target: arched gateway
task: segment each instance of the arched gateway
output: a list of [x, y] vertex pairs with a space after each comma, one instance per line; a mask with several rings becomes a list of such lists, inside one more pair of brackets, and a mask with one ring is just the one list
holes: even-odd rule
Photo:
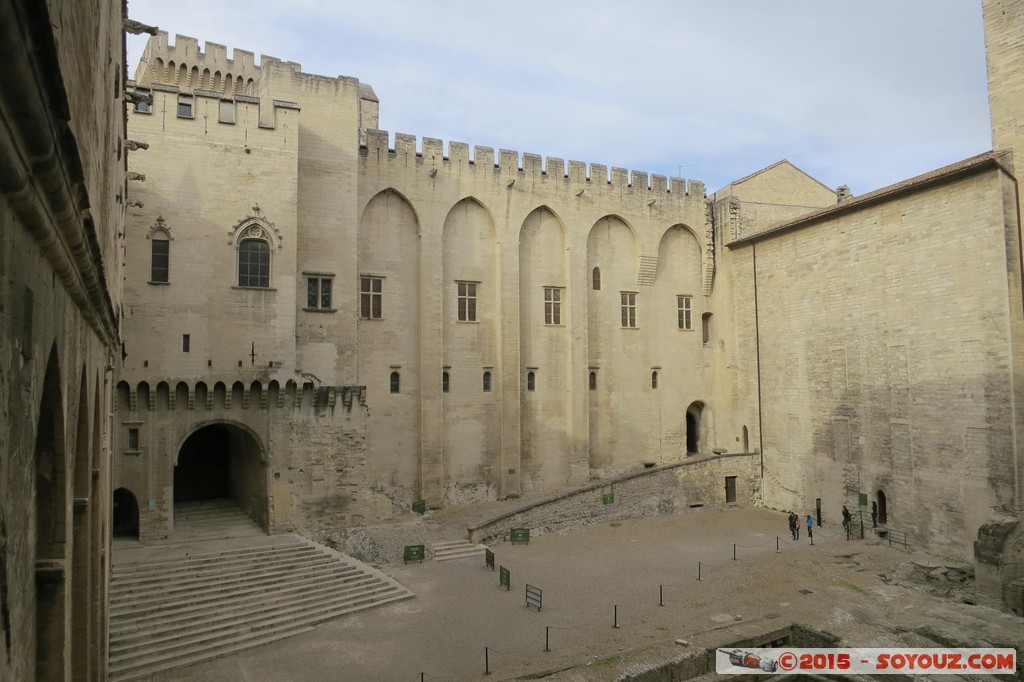
[[178, 452], [174, 473], [174, 501], [176, 509], [184, 504], [216, 500], [232, 500], [266, 531], [269, 526], [266, 455], [261, 441], [249, 428], [237, 423], [218, 422], [199, 427], [185, 439]]

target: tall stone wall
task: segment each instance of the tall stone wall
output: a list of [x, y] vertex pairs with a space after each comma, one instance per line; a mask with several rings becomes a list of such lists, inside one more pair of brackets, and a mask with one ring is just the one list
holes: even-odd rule
[[[396, 305], [418, 284], [418, 330], [395, 345], [372, 344], [372, 355], [360, 352], [360, 383], [367, 383], [371, 415], [378, 403], [387, 410], [399, 401], [384, 392], [389, 371], [401, 367], [404, 392], [406, 366], [417, 370], [412, 390], [418, 392], [422, 486], [427, 500], [548, 490], [585, 481], [592, 473], [611, 474], [639, 466], [644, 461], [673, 461], [685, 455], [686, 405], [713, 403], [711, 358], [701, 339], [701, 315], [709, 309], [714, 258], [702, 186], [634, 172], [554, 159], [513, 152], [476, 148], [471, 159], [467, 145], [423, 138], [421, 145], [411, 136], [369, 131], [360, 166], [360, 205], [365, 207], [363, 229], [385, 237], [368, 248], [387, 249], [401, 244], [382, 226], [365, 225], [366, 216], [384, 216], [393, 225], [415, 222], [419, 238], [415, 263], [403, 257], [401, 267], [381, 273]], [[471, 327], [457, 318], [455, 281], [475, 282], [479, 320]], [[409, 451], [406, 434], [380, 430], [369, 450], [385, 458]], [[678, 330], [678, 295], [691, 296], [690, 330]], [[702, 423], [704, 452], [717, 446], [712, 409]], [[412, 317], [398, 321], [361, 320], [361, 331], [398, 324], [408, 332]], [[622, 293], [635, 297], [635, 318], [622, 325]], [[467, 462], [483, 473], [474, 480], [463, 475]], [[450, 466], [446, 446], [454, 439], [460, 440]], [[482, 390], [483, 372], [491, 372], [492, 390]], [[400, 212], [381, 209], [383, 201], [402, 207]], [[594, 288], [594, 267], [601, 269], [599, 291]], [[444, 372], [449, 374], [449, 393], [444, 392]]]
[[34, 3], [17, 0], [0, 4], [0, 40], [6, 46], [0, 100], [0, 309], [4, 312], [0, 346], [0, 571], [0, 679], [105, 679], [106, 666], [107, 593], [111, 504], [109, 418], [112, 390], [108, 368], [117, 349], [120, 270], [118, 254], [123, 227], [124, 157], [122, 4], [102, 1]]
[[[144, 543], [163, 541], [174, 536], [175, 473], [185, 468], [189, 438], [210, 426], [227, 427], [239, 435], [228, 442], [234, 497], [256, 522], [268, 532], [310, 531], [398, 519], [407, 513], [415, 498], [408, 490], [401, 497], [372, 484], [367, 474], [366, 437], [368, 416], [363, 388], [287, 384], [215, 385], [161, 382], [152, 388], [145, 381], [133, 386], [124, 381], [118, 384], [114, 426], [119, 445], [114, 464], [115, 486], [131, 492], [139, 504], [139, 539]], [[127, 431], [135, 429], [134, 443]]]
[[[450, 144], [398, 135], [392, 146], [386, 133], [361, 128], [376, 117], [373, 92], [355, 79], [304, 75], [297, 64], [264, 57], [256, 68], [247, 52], [227, 61], [222, 47], [178, 36], [173, 48], [162, 33], [151, 44], [137, 84], [154, 94], [154, 103], [131, 112], [131, 135], [151, 145], [145, 156], [133, 157], [132, 171], [146, 177], [132, 185], [133, 204], [126, 257], [126, 355], [118, 377], [130, 385], [225, 384], [279, 383], [366, 386], [365, 428], [351, 455], [365, 458], [364, 483], [398, 505], [423, 497], [431, 504], [454, 504], [563, 487], [685, 455], [688, 405], [704, 416], [692, 426], [696, 451], [717, 447], [713, 354], [703, 341], [701, 315], [710, 310], [715, 259], [702, 184], [554, 159], [501, 151]], [[246, 238], [264, 239], [271, 245], [270, 286], [238, 286], [239, 242]], [[239, 60], [254, 80], [254, 93], [244, 94], [200, 87]], [[145, 457], [124, 467], [151, 471], [141, 498], [169, 505], [166, 467]], [[611, 223], [632, 243], [629, 255], [594, 246]], [[167, 283], [151, 272], [153, 241], [166, 241], [170, 253]], [[459, 283], [473, 285], [474, 316], [459, 316]], [[282, 423], [266, 433], [277, 449], [295, 450]], [[623, 291], [634, 297], [635, 317], [624, 326], [620, 316]], [[596, 291], [590, 276], [599, 259], [608, 271], [605, 286]], [[679, 295], [690, 297], [686, 329], [679, 329]], [[153, 456], [167, 458], [176, 446], [165, 442]], [[545, 290], [556, 290], [557, 301], [545, 301]], [[331, 448], [312, 439], [311, 450]]]
[[1019, 287], [1006, 275], [1018, 269], [1016, 221], [1005, 200], [1013, 196], [1013, 184], [1004, 167], [991, 160], [967, 177], [956, 177], [822, 220], [735, 248], [756, 285], [756, 327], [749, 330], [759, 341], [767, 504], [783, 508], [809, 508], [821, 497], [827, 518], [835, 518], [842, 504], [857, 506], [857, 492], [865, 492], [883, 508], [890, 526], [910, 531], [913, 541], [954, 555], [969, 556], [974, 533], [996, 507], [1012, 506], [1017, 493], [1013, 473], [1021, 465], [1014, 445], [1017, 423], [1011, 407], [1016, 396], [1013, 378], [1006, 370], [1014, 352], [1013, 335], [1020, 322]]

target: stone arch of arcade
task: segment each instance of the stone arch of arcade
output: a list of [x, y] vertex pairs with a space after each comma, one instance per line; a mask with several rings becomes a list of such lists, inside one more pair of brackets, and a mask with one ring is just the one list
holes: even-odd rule
[[261, 439], [250, 427], [238, 422], [227, 420], [215, 420], [194, 426], [180, 444], [175, 455], [173, 478], [175, 513], [185, 505], [215, 500], [231, 500], [265, 530], [269, 528], [267, 461], [266, 449]]

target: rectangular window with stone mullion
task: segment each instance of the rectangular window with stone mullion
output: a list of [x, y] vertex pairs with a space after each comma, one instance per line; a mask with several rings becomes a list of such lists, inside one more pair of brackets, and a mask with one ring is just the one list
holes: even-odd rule
[[546, 325], [560, 325], [562, 291], [562, 287], [544, 287], [544, 299], [545, 303], [544, 312], [544, 320]]
[[634, 292], [621, 292], [621, 326], [624, 328], [637, 328], [636, 315], [636, 298], [637, 294]]
[[151, 273], [150, 282], [157, 283], [169, 283], [169, 241], [165, 239], [155, 239], [151, 241]]
[[362, 276], [360, 279], [360, 317], [363, 319], [382, 319], [382, 282], [383, 278], [371, 276]]
[[464, 322], [473, 322], [477, 321], [476, 311], [477, 297], [477, 283], [471, 282], [457, 281], [458, 295], [458, 320]]
[[692, 330], [692, 297], [684, 295], [677, 296], [678, 329], [685, 330]]
[[307, 277], [307, 309], [316, 310], [332, 310], [332, 278], [326, 277]]

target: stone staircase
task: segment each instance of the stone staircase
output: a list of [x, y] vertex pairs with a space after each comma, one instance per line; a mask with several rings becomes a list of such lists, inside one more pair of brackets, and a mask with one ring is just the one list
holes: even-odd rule
[[197, 542], [227, 538], [252, 537], [265, 537], [266, 533], [250, 519], [251, 518], [230, 499], [217, 499], [197, 502], [176, 503], [174, 507], [174, 533], [165, 543]]
[[482, 556], [485, 554], [487, 547], [480, 544], [476, 544], [463, 540], [451, 541], [436, 542], [432, 543], [433, 557], [435, 561], [443, 561]]
[[[156, 673], [205, 661], [307, 631], [320, 622], [415, 595], [386, 575], [358, 561], [294, 535], [212, 542], [194, 542], [174, 548], [159, 547], [153, 555], [140, 558], [138, 551], [115, 553], [111, 572], [110, 613], [109, 681], [144, 679]], [[218, 532], [199, 528], [201, 537]], [[180, 537], [181, 525], [177, 522], [175, 535]]]

